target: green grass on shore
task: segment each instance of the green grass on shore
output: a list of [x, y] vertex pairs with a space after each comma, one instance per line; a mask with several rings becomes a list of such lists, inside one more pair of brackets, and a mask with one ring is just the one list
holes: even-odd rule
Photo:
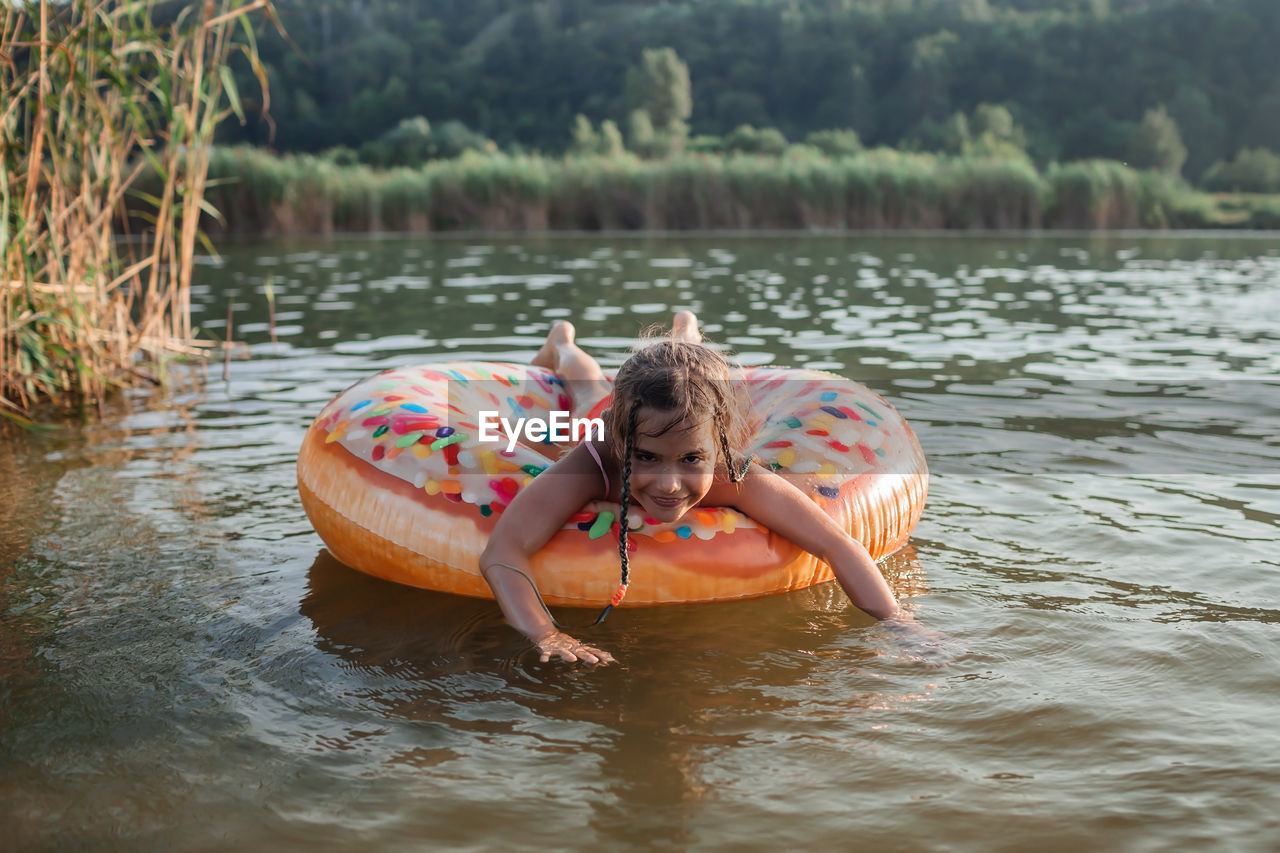
[[1116, 161], [1094, 160], [1052, 166], [1042, 172], [1026, 161], [925, 155], [878, 149], [838, 159], [806, 154], [777, 157], [692, 155], [648, 162], [628, 156], [618, 158], [487, 155], [437, 161], [416, 169], [375, 170], [362, 165], [340, 166], [318, 156], [277, 156], [253, 147], [216, 148], [210, 162], [208, 197], [224, 220], [208, 223], [214, 232], [254, 235], [386, 231], [424, 232], [455, 231], [802, 229], [1067, 229], [1280, 228], [1280, 196], [1207, 195], [1166, 174], [1135, 171]]

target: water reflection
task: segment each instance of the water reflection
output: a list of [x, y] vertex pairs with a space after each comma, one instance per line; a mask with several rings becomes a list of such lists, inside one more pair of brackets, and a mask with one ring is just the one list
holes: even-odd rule
[[[821, 699], [804, 686], [822, 684], [833, 665], [850, 674], [876, 665], [888, 650], [873, 621], [854, 610], [834, 583], [790, 595], [729, 604], [623, 610], [591, 634], [592, 640], [617, 653], [619, 665], [592, 670], [555, 663], [542, 664], [526, 641], [506, 626], [492, 602], [404, 588], [350, 570], [322, 549], [308, 571], [306, 591], [298, 609], [315, 628], [316, 648], [342, 661], [339, 684], [329, 686], [373, 713], [360, 727], [326, 734], [319, 744], [331, 749], [351, 749], [375, 735], [377, 716], [433, 726], [450, 732], [449, 746], [412, 743], [383, 759], [448, 779], [452, 763], [478, 760], [490, 743], [501, 742], [513, 778], [533, 787], [516, 800], [557, 795], [559, 762], [590, 757], [594, 781], [591, 822], [602, 836], [640, 846], [691, 842], [675, 817], [714, 793], [705, 769], [723, 752], [776, 745], [775, 739], [824, 741], [831, 736], [808, 731], [813, 720], [843, 721], [862, 712], [920, 700], [920, 694], [894, 695], [879, 675], [863, 674], [859, 690]], [[910, 550], [888, 561], [886, 572], [900, 597], [926, 592], [919, 560]], [[584, 610], [556, 609], [558, 619], [581, 628], [593, 618]], [[777, 733], [761, 721], [775, 719]]]
[[[1265, 850], [1278, 774], [1263, 758], [1280, 750], [1274, 715], [1280, 615], [1279, 395], [1280, 257], [1272, 237], [859, 235], [304, 241], [228, 247], [221, 265], [204, 265], [192, 299], [205, 334], [221, 339], [229, 301], [251, 357], [166, 400], [137, 398], [86, 428], [0, 439], [0, 818], [24, 846], [317, 845], [477, 847], [478, 839], [545, 847], [782, 847], [904, 844], [988, 848], [994, 825], [1009, 848], [1044, 842], [1171, 848], [1195, 838]], [[540, 663], [491, 605], [376, 582], [328, 560], [298, 504], [293, 464], [305, 424], [342, 386], [382, 368], [454, 357], [528, 361], [554, 318], [570, 316], [605, 366], [620, 364], [640, 327], [691, 307], [745, 363], [826, 366], [887, 395], [918, 429], [935, 477], [913, 546], [884, 567], [923, 620], [970, 650], [947, 670], [927, 670], [894, 656], [891, 643], [830, 584], [787, 596], [712, 606], [620, 611], [592, 635], [623, 662], [599, 671]], [[276, 293], [278, 343], [271, 344], [265, 284]]]

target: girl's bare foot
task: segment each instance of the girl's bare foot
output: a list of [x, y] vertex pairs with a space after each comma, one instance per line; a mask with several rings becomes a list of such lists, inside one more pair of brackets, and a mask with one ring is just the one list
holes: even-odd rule
[[552, 326], [543, 345], [531, 360], [532, 365], [549, 369], [561, 376], [573, 402], [573, 414], [578, 416], [586, 413], [611, 390], [610, 384], [596, 361], [575, 344], [576, 329], [568, 320], [558, 320]]
[[702, 337], [696, 316], [690, 311], [682, 310], [674, 314], [670, 339], [694, 343], [701, 343]]
[[559, 348], [574, 343], [576, 332], [575, 328], [568, 320], [557, 320], [553, 324], [543, 345], [531, 360], [531, 365], [545, 367], [555, 371], [559, 366], [560, 359]]

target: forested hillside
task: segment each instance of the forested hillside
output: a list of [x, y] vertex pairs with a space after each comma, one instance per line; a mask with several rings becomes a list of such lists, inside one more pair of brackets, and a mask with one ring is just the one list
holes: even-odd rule
[[[1273, 52], [1280, 39], [1280, 3], [1273, 0], [716, 0], [657, 2], [596, 0], [276, 0], [293, 47], [272, 32], [263, 36], [262, 51], [270, 70], [275, 150], [315, 152], [341, 145], [356, 148], [415, 115], [489, 138], [500, 148], [557, 154], [569, 147], [576, 114], [625, 126], [628, 114], [627, 75], [648, 48], [672, 48], [688, 69], [693, 102], [687, 125], [692, 137], [727, 134], [742, 125], [776, 129], [793, 142], [819, 129], [852, 128], [865, 145], [945, 151], [956, 124], [982, 104], [1003, 105], [1015, 122], [1020, 141], [1038, 164], [1099, 156], [1123, 160], [1146, 112], [1163, 106], [1188, 150], [1182, 173], [1195, 181], [1210, 165], [1245, 148], [1280, 149], [1280, 78]], [[266, 123], [251, 121], [247, 128], [229, 127], [223, 141], [269, 142]]]

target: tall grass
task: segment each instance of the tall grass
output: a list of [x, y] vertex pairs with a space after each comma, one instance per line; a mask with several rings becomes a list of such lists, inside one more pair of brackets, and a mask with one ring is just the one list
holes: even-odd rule
[[1043, 211], [1046, 188], [1045, 183], [1032, 164], [1021, 160], [1004, 161], [973, 158], [962, 158], [950, 162], [940, 183], [942, 191], [941, 206], [944, 226], [950, 228], [1016, 229], [1040, 227], [1043, 223]]
[[1264, 196], [1251, 201], [1200, 194], [1177, 179], [1157, 173], [1135, 171], [1116, 161], [1095, 160], [1052, 166], [1041, 174], [1028, 160], [969, 156], [950, 158], [880, 149], [834, 159], [804, 149], [782, 157], [693, 154], [649, 162], [629, 156], [605, 158], [469, 155], [459, 159], [435, 161], [417, 169], [374, 170], [364, 166], [338, 166], [323, 158], [303, 155], [278, 157], [257, 148], [215, 149], [210, 164], [210, 197], [227, 221], [207, 225], [241, 234], [321, 233], [357, 231], [452, 231], [762, 229], [1079, 229], [1205, 227], [1274, 227], [1277, 203]]
[[[174, 17], [171, 3], [98, 1], [0, 3], [0, 127], [4, 131], [0, 182], [0, 287], [3, 309], [0, 343], [0, 410], [16, 417], [44, 398], [64, 405], [100, 401], [108, 390], [138, 381], [160, 381], [167, 358], [195, 351], [189, 315], [189, 293], [197, 242], [214, 126], [241, 106], [225, 62], [233, 51], [243, 51], [265, 84], [246, 14], [260, 9], [274, 15], [269, 0], [212, 0], [183, 6]], [[117, 217], [129, 194], [135, 217], [121, 224]], [[139, 192], [138, 178], [146, 171], [155, 178], [147, 192]], [[120, 228], [134, 240], [122, 245], [115, 239]]]

